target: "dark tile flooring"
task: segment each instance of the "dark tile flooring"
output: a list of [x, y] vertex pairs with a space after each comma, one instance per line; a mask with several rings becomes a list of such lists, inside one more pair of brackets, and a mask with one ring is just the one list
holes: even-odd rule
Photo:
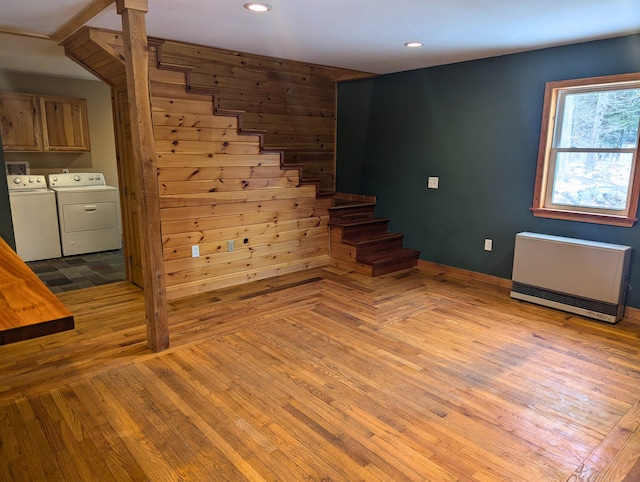
[[85, 254], [46, 260], [33, 261], [26, 263], [34, 272], [50, 289], [54, 293], [63, 292], [125, 280], [124, 258], [122, 249], [97, 253]]

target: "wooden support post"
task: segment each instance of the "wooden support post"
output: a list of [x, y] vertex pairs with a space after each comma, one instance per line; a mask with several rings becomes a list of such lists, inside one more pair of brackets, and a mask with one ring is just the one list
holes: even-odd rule
[[148, 344], [153, 351], [158, 352], [169, 347], [169, 338], [161, 231], [156, 161], [149, 91], [148, 48], [145, 20], [145, 14], [148, 10], [147, 0], [116, 0], [117, 10], [122, 17], [125, 52], [125, 65], [134, 157], [138, 196], [137, 200], [142, 251], [142, 267], [144, 283]]

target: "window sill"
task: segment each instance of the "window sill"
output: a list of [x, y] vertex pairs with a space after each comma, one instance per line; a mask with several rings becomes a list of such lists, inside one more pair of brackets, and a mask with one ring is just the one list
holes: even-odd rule
[[608, 225], [624, 227], [632, 227], [638, 219], [636, 218], [622, 216], [606, 215], [602, 214], [560, 210], [543, 208], [530, 208], [534, 216], [539, 217], [564, 220]]

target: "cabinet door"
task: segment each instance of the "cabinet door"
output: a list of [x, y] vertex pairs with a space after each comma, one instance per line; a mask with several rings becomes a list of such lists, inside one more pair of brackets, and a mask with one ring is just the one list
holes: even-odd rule
[[6, 151], [39, 151], [43, 149], [41, 141], [42, 137], [41, 130], [41, 118], [39, 109], [38, 98], [34, 95], [22, 94], [0, 94], [0, 108], [1, 132], [3, 143], [3, 149]]
[[46, 96], [41, 96], [40, 101], [40, 108], [42, 115], [44, 150], [49, 151], [90, 151], [86, 104], [86, 99], [77, 99]]

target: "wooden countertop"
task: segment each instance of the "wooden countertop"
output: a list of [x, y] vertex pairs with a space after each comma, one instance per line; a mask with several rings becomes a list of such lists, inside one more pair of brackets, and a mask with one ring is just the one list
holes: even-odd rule
[[74, 320], [72, 314], [9, 246], [0, 236], [0, 345], [10, 343], [67, 330], [74, 329]]

